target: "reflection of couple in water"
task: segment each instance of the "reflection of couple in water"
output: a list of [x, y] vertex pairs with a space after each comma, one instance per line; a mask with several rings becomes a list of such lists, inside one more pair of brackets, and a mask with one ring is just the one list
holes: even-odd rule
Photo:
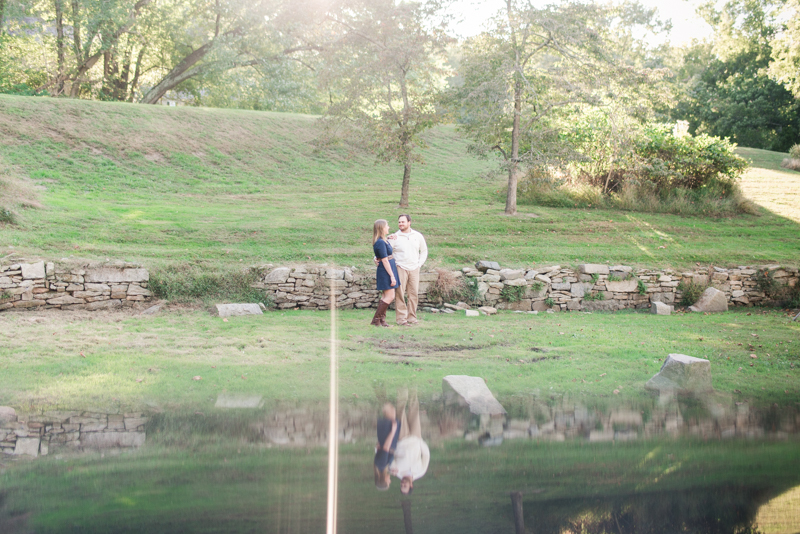
[[[422, 440], [419, 413], [419, 402], [415, 391], [409, 401], [408, 390], [398, 393], [398, 408], [389, 403], [384, 404], [377, 426], [377, 437], [378, 441], [374, 461], [375, 487], [380, 490], [388, 490], [392, 474], [401, 480], [401, 493], [409, 494], [413, 491], [414, 481], [422, 477], [427, 471], [430, 458], [430, 451], [427, 444]], [[396, 417], [400, 412], [400, 418]]]

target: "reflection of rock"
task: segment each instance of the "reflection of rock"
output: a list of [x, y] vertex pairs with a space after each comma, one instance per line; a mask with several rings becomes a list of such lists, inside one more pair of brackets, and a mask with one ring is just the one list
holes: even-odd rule
[[21, 437], [16, 440], [16, 444], [13, 455], [24, 455], [37, 457], [39, 453], [39, 448], [40, 442], [39, 438], [25, 438]]
[[456, 404], [469, 407], [470, 413], [478, 415], [505, 415], [506, 411], [494, 397], [482, 378], [463, 375], [449, 375], [443, 378], [442, 386], [446, 404]]
[[262, 395], [246, 395], [224, 394], [225, 393], [219, 395], [215, 405], [216, 408], [257, 408], [261, 406]]
[[645, 384], [645, 389], [661, 392], [680, 392], [684, 393], [707, 392], [712, 391], [711, 381], [710, 364], [708, 360], [702, 359], [680, 354], [670, 354], [662, 366], [661, 370]]
[[723, 292], [713, 287], [710, 287], [704, 291], [700, 298], [693, 306], [689, 307], [689, 310], [695, 312], [724, 312], [728, 310], [727, 298]]
[[81, 434], [81, 444], [83, 447], [101, 449], [125, 447], [139, 447], [144, 444], [146, 436], [144, 432], [89, 432]]
[[0, 423], [11, 422], [16, 422], [16, 411], [10, 407], [0, 406]]

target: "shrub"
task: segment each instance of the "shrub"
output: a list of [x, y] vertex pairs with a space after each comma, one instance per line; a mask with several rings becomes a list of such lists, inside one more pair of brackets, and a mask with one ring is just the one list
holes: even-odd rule
[[779, 283], [774, 278], [772, 272], [767, 269], [758, 270], [756, 274], [756, 284], [759, 290], [763, 292], [768, 297], [773, 299], [778, 295], [780, 287]]
[[154, 269], [150, 277], [150, 290], [159, 298], [177, 302], [224, 300], [232, 301], [259, 302], [268, 307], [272, 305], [271, 299], [267, 296], [265, 291], [251, 286], [261, 280], [258, 271], [253, 269], [245, 270], [230, 270], [216, 271], [195, 265], [173, 265], [158, 269]]
[[427, 296], [434, 301], [440, 299], [445, 302], [454, 303], [462, 300], [469, 303], [479, 302], [480, 298], [480, 294], [478, 291], [478, 280], [475, 278], [469, 278], [465, 280], [463, 277], [457, 277], [455, 273], [446, 269], [436, 269], [438, 275], [435, 283], [430, 289]]
[[8, 209], [0, 206], [0, 224], [15, 224], [15, 217], [13, 213]]
[[601, 301], [605, 299], [605, 294], [601, 291], [597, 291], [599, 292], [595, 292], [588, 294], [586, 294], [583, 298], [588, 301]]
[[695, 304], [708, 286], [694, 283], [695, 282], [685, 282], [681, 281], [677, 288], [682, 294], [679, 304], [685, 306], [691, 306]]
[[789, 150], [789, 154], [791, 158], [796, 159], [800, 159], [800, 144], [794, 144]]
[[554, 300], [550, 297], [549, 297], [545, 299], [544, 302], [546, 306], [551, 307], [555, 304]]
[[12, 299], [13, 295], [10, 293], [6, 291], [2, 291], [1, 293], [0, 291], [0, 303]]
[[530, 283], [530, 287], [534, 292], [538, 292], [541, 291], [544, 287], [544, 283], [540, 281], [534, 281], [531, 285]]
[[505, 285], [501, 291], [500, 296], [508, 302], [519, 302], [524, 296], [526, 290], [526, 286], [511, 286]]
[[643, 281], [639, 279], [637, 279], [637, 292], [641, 295], [645, 295], [647, 292], [647, 288]]
[[786, 299], [784, 305], [790, 308], [800, 308], [800, 283], [798, 283], [793, 286], [787, 286]]

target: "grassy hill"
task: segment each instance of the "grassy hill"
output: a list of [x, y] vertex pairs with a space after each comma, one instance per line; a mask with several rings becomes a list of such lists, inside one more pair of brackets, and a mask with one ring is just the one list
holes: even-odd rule
[[[57, 99], [0, 96], [0, 205], [12, 210], [16, 225], [0, 223], [0, 255], [126, 259], [151, 266], [189, 262], [222, 266], [301, 262], [363, 264], [371, 259], [371, 225], [376, 218], [387, 218], [395, 227], [402, 167], [379, 164], [355, 147], [341, 146], [333, 150], [315, 150], [315, 116], [215, 109], [175, 108]], [[699, 262], [720, 265], [771, 263], [797, 264], [800, 251], [798, 244], [800, 173], [779, 170], [780, 153], [746, 150], [757, 166], [745, 179], [744, 190], [763, 206], [759, 215], [716, 219], [630, 212], [520, 206], [520, 217], [503, 217], [504, 177], [490, 174], [495, 162], [474, 159], [466, 153], [466, 142], [448, 125], [430, 131], [424, 165], [416, 166], [412, 176], [410, 209], [415, 225], [428, 238], [432, 264], [462, 265], [486, 258], [511, 266], [551, 263], [611, 262], [635, 265], [683, 267]]]

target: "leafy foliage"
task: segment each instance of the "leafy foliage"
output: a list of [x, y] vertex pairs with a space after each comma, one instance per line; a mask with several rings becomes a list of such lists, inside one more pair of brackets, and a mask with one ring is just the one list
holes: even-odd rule
[[800, 159], [800, 144], [794, 144], [789, 150], [789, 154], [791, 158], [796, 159]]
[[272, 303], [264, 290], [252, 287], [261, 280], [257, 270], [217, 270], [205, 269], [199, 266], [183, 265], [173, 265], [153, 270], [150, 277], [150, 288], [156, 297], [176, 302], [182, 302], [201, 301], [205, 302], [218, 301], [234, 302], [238, 301], [262, 303], [269, 307]]
[[525, 286], [511, 286], [505, 285], [501, 291], [500, 296], [508, 302], [518, 302], [523, 299], [525, 294], [526, 288]]
[[679, 304], [686, 306], [691, 306], [695, 304], [703, 293], [709, 286], [705, 285], [697, 284], [691, 281], [687, 282], [681, 281], [676, 289], [681, 292], [681, 297]]

